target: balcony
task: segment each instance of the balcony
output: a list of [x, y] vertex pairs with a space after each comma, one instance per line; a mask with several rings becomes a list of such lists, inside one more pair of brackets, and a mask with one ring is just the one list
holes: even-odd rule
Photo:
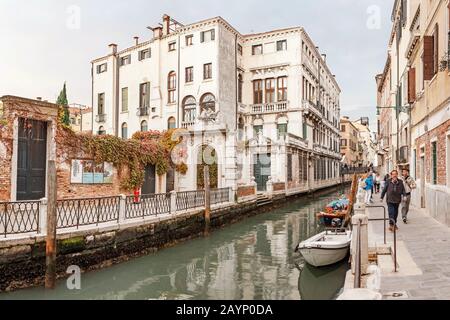
[[304, 109], [307, 113], [312, 115], [316, 117], [316, 118], [323, 119], [321, 112], [318, 109], [316, 104], [311, 101], [307, 100], [303, 100], [302, 103], [302, 105]]
[[102, 123], [106, 122], [106, 114], [99, 114], [97, 115], [96, 116], [96, 122], [98, 123]]
[[148, 116], [149, 114], [149, 109], [151, 108], [147, 107], [141, 107], [137, 109], [137, 116]]
[[278, 102], [262, 104], [256, 104], [250, 105], [250, 113], [253, 114], [262, 114], [275, 113], [287, 111], [289, 106], [289, 102], [285, 101], [283, 102]]
[[242, 104], [243, 103], [238, 103], [238, 113], [245, 114], [247, 112], [247, 108], [246, 105]]
[[181, 128], [187, 129], [194, 126], [195, 125], [195, 121], [183, 121], [181, 125], [183, 127]]

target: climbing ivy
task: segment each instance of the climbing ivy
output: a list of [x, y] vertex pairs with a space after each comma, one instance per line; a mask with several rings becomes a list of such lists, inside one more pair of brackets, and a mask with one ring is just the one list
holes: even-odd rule
[[154, 165], [158, 175], [164, 175], [172, 165], [180, 174], [185, 174], [187, 170], [187, 165], [183, 162], [174, 164], [171, 159], [172, 152], [182, 141], [181, 137], [177, 138], [176, 129], [162, 132], [157, 131], [139, 132], [133, 135], [132, 139], [122, 139], [115, 136], [107, 135], [78, 134], [60, 123], [58, 130], [60, 138], [60, 142], [67, 148], [66, 153], [71, 151], [76, 154], [80, 150], [90, 155], [97, 162], [110, 162], [121, 171], [125, 168], [127, 169], [127, 176], [121, 178], [121, 187], [126, 190], [132, 190], [141, 186], [144, 180], [144, 168], [149, 165]]

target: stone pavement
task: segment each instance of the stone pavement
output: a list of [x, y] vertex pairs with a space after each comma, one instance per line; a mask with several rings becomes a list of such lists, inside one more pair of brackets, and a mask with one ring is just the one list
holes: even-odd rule
[[[397, 260], [398, 272], [394, 273], [394, 265], [392, 256], [378, 256], [378, 263], [381, 270], [381, 282], [380, 289], [384, 299], [445, 300], [450, 300], [450, 229], [429, 216], [425, 210], [411, 207], [408, 224], [404, 224], [399, 214], [397, 238]], [[369, 247], [383, 247], [383, 222], [369, 222]], [[383, 218], [383, 210], [379, 208], [367, 208], [369, 218]], [[393, 233], [387, 230], [387, 244], [393, 246]], [[374, 206], [386, 205], [380, 202], [379, 195], [374, 195]], [[395, 298], [395, 293], [403, 293], [401, 297]]]

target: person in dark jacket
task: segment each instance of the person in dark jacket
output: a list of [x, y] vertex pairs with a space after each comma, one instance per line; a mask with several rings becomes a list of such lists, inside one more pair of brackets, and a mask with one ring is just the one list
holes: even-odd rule
[[387, 204], [388, 208], [390, 223], [390, 228], [389, 226], [390, 231], [394, 231], [394, 225], [396, 229], [398, 229], [396, 225], [397, 223], [397, 219], [399, 211], [399, 206], [402, 201], [402, 197], [406, 196], [405, 188], [402, 180], [398, 179], [398, 171], [394, 169], [391, 173], [391, 177], [386, 183], [382, 192], [381, 196], [381, 200], [383, 200], [385, 195], [386, 195]]

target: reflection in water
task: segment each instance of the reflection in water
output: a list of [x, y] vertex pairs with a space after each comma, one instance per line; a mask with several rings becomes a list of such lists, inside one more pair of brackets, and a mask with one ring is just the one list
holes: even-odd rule
[[82, 275], [81, 290], [69, 291], [64, 280], [60, 280], [55, 291], [46, 291], [41, 288], [35, 288], [0, 294], [0, 299], [218, 299], [227, 300], [250, 299], [332, 299], [342, 286], [347, 267], [346, 263], [335, 266], [330, 269], [314, 270], [306, 266], [300, 274], [295, 264], [304, 264], [302, 257], [292, 251], [298, 243], [320, 231], [315, 215], [319, 211], [332, 199], [336, 198], [337, 192], [313, 200], [303, 199], [292, 201], [281, 209], [254, 217], [212, 233], [208, 238], [196, 239], [159, 252], [155, 254], [139, 258], [102, 270], [90, 272]]

